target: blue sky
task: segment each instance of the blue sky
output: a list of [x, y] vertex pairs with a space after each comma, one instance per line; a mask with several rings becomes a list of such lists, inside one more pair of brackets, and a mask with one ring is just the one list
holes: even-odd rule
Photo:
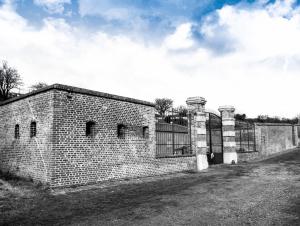
[[300, 79], [300, 9], [298, 0], [257, 0], [228, 1], [206, 0], [81, 0], [76, 1], [66, 0], [0, 0], [0, 30], [5, 32], [0, 32], [0, 60], [7, 60], [9, 64], [17, 68], [24, 81], [23, 91], [36, 82], [61, 83], [151, 101], [158, 97], [172, 98], [176, 105], [184, 105], [187, 97], [194, 96], [202, 96], [207, 98], [207, 108], [216, 109], [221, 105], [233, 104], [238, 112], [253, 116], [264, 114], [275, 116], [293, 117], [300, 113], [299, 107], [295, 105]]
[[[184, 22], [191, 22], [198, 24], [202, 22], [203, 17], [210, 13], [227, 5], [235, 5], [252, 7], [254, 3], [258, 3], [253, 0], [169, 0], [15, 0], [16, 11], [23, 17], [27, 19], [33, 26], [42, 26], [44, 18], [50, 17], [53, 18], [62, 18], [72, 25], [84, 28], [93, 31], [101, 30], [115, 34], [125, 32], [133, 35], [137, 38], [143, 38], [148, 41], [160, 39], [165, 35], [175, 30], [177, 25]], [[267, 5], [275, 1], [267, 1], [262, 5]], [[197, 33], [194, 38], [198, 38]], [[151, 34], [150, 38], [147, 37]], [[2, 3], [6, 2], [2, 0]]]
[[[212, 47], [219, 50], [220, 55], [221, 54], [232, 49], [219, 41], [211, 43], [211, 40], [205, 40], [205, 36], [198, 29], [202, 24], [208, 15], [213, 16], [217, 10], [221, 9], [225, 6], [234, 6], [240, 8], [251, 10], [257, 8], [264, 8], [275, 3], [275, 0], [198, 0], [0, 0], [3, 4], [10, 2], [14, 5], [15, 11], [21, 16], [26, 19], [29, 24], [38, 28], [44, 26], [44, 20], [48, 18], [57, 19], [62, 19], [72, 26], [80, 28], [88, 32], [96, 32], [101, 31], [115, 35], [124, 34], [134, 39], [141, 39], [146, 42], [151, 43], [159, 42], [176, 30], [179, 25], [185, 23], [192, 23], [192, 37], [194, 40]], [[294, 0], [291, 6], [298, 7], [300, 0]]]

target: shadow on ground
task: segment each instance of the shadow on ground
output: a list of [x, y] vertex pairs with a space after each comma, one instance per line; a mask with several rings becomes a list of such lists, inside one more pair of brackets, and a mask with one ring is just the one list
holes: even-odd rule
[[142, 183], [131, 183], [108, 187], [57, 195], [31, 187], [30, 182], [15, 186], [20, 190], [27, 191], [31, 189], [31, 195], [12, 192], [0, 197], [1, 224], [10, 225], [127, 225], [197, 225], [201, 224], [216, 225], [299, 225], [300, 193], [300, 151], [296, 150], [264, 161], [239, 165], [227, 165], [215, 166], [204, 172], [198, 173], [183, 173], [178, 176], [159, 177], [152, 181], [148, 180]]

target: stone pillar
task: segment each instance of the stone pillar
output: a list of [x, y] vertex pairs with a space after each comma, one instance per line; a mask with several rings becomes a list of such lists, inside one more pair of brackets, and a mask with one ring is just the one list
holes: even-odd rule
[[221, 106], [218, 110], [220, 111], [222, 119], [222, 123], [223, 141], [223, 160], [225, 164], [237, 163], [237, 154], [236, 150], [235, 133], [235, 123], [234, 114], [235, 108], [231, 106]]
[[197, 163], [197, 171], [200, 171], [208, 168], [207, 153], [206, 131], [206, 124], [205, 105], [206, 101], [204, 98], [200, 97], [189, 97], [186, 102], [188, 106], [188, 110], [191, 116], [189, 122], [191, 126], [191, 139], [193, 150], [195, 150]]

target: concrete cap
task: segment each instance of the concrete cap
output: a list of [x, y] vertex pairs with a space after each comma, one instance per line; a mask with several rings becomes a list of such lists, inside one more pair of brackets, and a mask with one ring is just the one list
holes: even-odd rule
[[224, 105], [226, 106], [220, 106], [218, 110], [221, 112], [226, 111], [231, 111], [231, 112], [235, 111], [235, 108], [234, 107], [229, 105]]
[[206, 98], [201, 97], [188, 97], [186, 101], [187, 105], [194, 105], [198, 104], [205, 105], [205, 103], [208, 102], [204, 99]]

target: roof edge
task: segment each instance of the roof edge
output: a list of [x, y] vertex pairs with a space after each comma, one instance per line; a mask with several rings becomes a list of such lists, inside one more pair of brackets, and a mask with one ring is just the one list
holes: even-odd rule
[[93, 96], [103, 97], [104, 98], [117, 100], [132, 103], [144, 105], [153, 107], [156, 105], [153, 103], [136, 99], [122, 96], [95, 91], [87, 89], [60, 84], [56, 83], [57, 84], [50, 85], [46, 87], [15, 97], [2, 102], [0, 102], [0, 106], [1, 106], [32, 96], [55, 89], [57, 90], [61, 90], [69, 92], [77, 93], [82, 94]]

